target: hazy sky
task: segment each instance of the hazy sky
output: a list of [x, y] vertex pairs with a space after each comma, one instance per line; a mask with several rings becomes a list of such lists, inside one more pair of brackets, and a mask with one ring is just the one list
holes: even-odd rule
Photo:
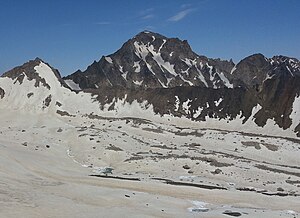
[[83, 70], [95, 60], [99, 60], [101, 56], [113, 53], [126, 41], [141, 31], [145, 29], [160, 33], [168, 37], [176, 37], [187, 40], [196, 53], [214, 58], [231, 59], [238, 61], [245, 57], [254, 53], [262, 53], [268, 57], [280, 54], [300, 59], [300, 0], [294, 0], [164, 0], [55, 0], [0, 0], [0, 74], [35, 57], [39, 57], [53, 66], [59, 69], [62, 75], [67, 75], [79, 69]]

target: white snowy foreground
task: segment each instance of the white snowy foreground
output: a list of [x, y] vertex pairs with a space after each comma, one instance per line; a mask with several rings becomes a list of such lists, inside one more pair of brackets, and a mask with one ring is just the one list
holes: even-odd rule
[[[248, 135], [239, 133], [204, 129], [200, 130], [186, 129], [131, 118], [115, 119], [99, 118], [95, 119], [52, 116], [48, 114], [24, 114], [16, 111], [0, 110], [0, 211], [1, 217], [157, 217], [230, 217], [235, 214], [241, 217], [299, 217], [300, 208], [300, 187], [299, 156], [300, 144], [287, 139]], [[179, 182], [174, 184], [167, 184], [163, 179]], [[112, 168], [112, 174], [102, 173], [107, 170]], [[283, 196], [262, 194], [284, 193]], [[107, 176], [112, 178], [95, 177], [91, 175]], [[189, 184], [204, 185], [198, 187], [190, 186]]]
[[[242, 127], [241, 120], [237, 119], [230, 122], [213, 120], [202, 123], [192, 122], [184, 118], [162, 117], [153, 114], [152, 106], [139, 105], [134, 102], [130, 105], [121, 100], [115, 102], [116, 110], [108, 112], [106, 104], [101, 111], [98, 103], [90, 94], [82, 92], [76, 93], [62, 86], [46, 64], [42, 63], [34, 68], [40, 77], [45, 80], [46, 85], [38, 85], [34, 79], [30, 80], [24, 73], [24, 78], [0, 78], [0, 82], [4, 95], [0, 102], [0, 217], [136, 217], [299, 217], [300, 209], [300, 140], [294, 137], [295, 133], [289, 130], [280, 130], [270, 123], [263, 129], [248, 123]], [[300, 115], [298, 98], [294, 102], [292, 121], [298, 123]], [[266, 133], [273, 136], [264, 136], [258, 133]]]

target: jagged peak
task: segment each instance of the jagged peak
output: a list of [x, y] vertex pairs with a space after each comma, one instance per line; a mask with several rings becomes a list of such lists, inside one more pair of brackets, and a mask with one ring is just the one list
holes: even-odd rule
[[285, 62], [290, 62], [299, 63], [300, 61], [296, 58], [294, 58], [282, 55], [276, 55], [274, 56], [270, 59], [274, 61]]
[[294, 77], [294, 73], [295, 73], [299, 74], [300, 70], [300, 62], [298, 59], [285, 56], [281, 55], [277, 55], [270, 58], [270, 63], [273, 67], [274, 65], [274, 69], [280, 68], [281, 69], [285, 69], [291, 73]]
[[181, 43], [190, 47], [190, 46], [187, 40], [183, 40], [176, 37], [177, 38], [169, 37], [165, 36], [159, 33], [149, 31], [145, 30], [146, 31], [143, 31], [134, 36], [131, 40], [128, 41], [132, 42], [139, 41], [139, 42], [143, 42], [144, 44], [148, 43], [152, 44], [151, 43], [158, 40], [161, 41], [172, 41], [172, 43], [177, 42], [177, 43]]
[[134, 36], [133, 39], [138, 39], [146, 37], [151, 38], [153, 37], [158, 38], [162, 38], [166, 39], [168, 37], [161, 35], [161, 34], [146, 30], [143, 31]]
[[32, 61], [41, 62], [45, 63], [41, 58], [37, 57]]
[[45, 77], [50, 78], [55, 78], [59, 81], [61, 85], [66, 86], [60, 75], [59, 71], [51, 66], [40, 58], [36, 57], [35, 59], [30, 60], [22, 65], [14, 68], [4, 73], [1, 77], [5, 77], [10, 78], [14, 80], [18, 80], [21, 85], [26, 75], [29, 80], [35, 80], [38, 87], [39, 82], [40, 83], [41, 83], [50, 90], [50, 86], [46, 81]]

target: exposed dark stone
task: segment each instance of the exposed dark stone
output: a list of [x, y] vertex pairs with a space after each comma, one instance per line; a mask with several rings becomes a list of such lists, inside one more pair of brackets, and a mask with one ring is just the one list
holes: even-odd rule
[[76, 117], [74, 116], [76, 115], [72, 115], [70, 114], [66, 111], [57, 110], [56, 113], [62, 116]]
[[122, 151], [124, 150], [114, 145], [110, 144], [107, 148], [106, 146], [106, 150], [118, 151], [116, 152], [121, 151]]
[[242, 215], [240, 212], [236, 212], [227, 210], [228, 211], [226, 211], [222, 213], [229, 216], [238, 217]]
[[123, 177], [116, 176], [100, 175], [89, 175], [89, 176], [102, 178], [111, 179], [125, 180], [134, 181], [140, 181], [140, 178]]
[[261, 148], [260, 143], [259, 143], [255, 141], [244, 141], [240, 142], [243, 143], [241, 144], [247, 147], [253, 147], [258, 150], [262, 149]]
[[1, 99], [4, 98], [5, 94], [5, 92], [0, 86], [0, 97]]
[[280, 173], [288, 175], [292, 175], [298, 177], [300, 177], [300, 172], [293, 172], [280, 169], [268, 167], [269, 166], [258, 164], [256, 164], [255, 167], [257, 167], [259, 169], [273, 172], [278, 173]]
[[222, 170], [218, 168], [214, 170], [216, 171], [213, 172], [213, 174], [219, 174], [223, 171]]
[[29, 98], [35, 94], [31, 92], [27, 94], [28, 99]]
[[184, 165], [183, 168], [187, 170], [191, 169], [190, 168], [188, 165]]
[[46, 97], [43, 103], [44, 104], [43, 108], [49, 107], [49, 106], [51, 102], [51, 97], [52, 99], [51, 93], [50, 95]]
[[226, 188], [218, 186], [209, 185], [201, 184], [191, 183], [183, 182], [179, 182], [167, 179], [157, 178], [152, 178], [155, 180], [163, 181], [164, 183], [172, 185], [181, 186], [188, 186], [200, 188], [204, 189], [213, 190], [227, 190]]
[[296, 132], [298, 137], [300, 137], [300, 123], [296, 126], [295, 131]]
[[63, 131], [62, 128], [60, 128], [56, 131], [58, 132], [62, 132]]
[[285, 190], [283, 188], [279, 187], [278, 186], [277, 191], [283, 192]]

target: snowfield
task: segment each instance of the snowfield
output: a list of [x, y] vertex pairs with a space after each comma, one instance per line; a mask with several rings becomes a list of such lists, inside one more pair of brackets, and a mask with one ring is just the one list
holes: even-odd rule
[[[161, 116], [155, 114], [151, 104], [134, 101], [130, 104], [125, 99], [114, 99], [114, 102], [100, 106], [95, 97], [88, 93], [72, 91], [62, 86], [48, 65], [42, 63], [34, 68], [50, 87], [50, 89], [41, 85], [35, 88], [35, 80], [28, 80], [26, 74], [21, 84], [17, 79], [0, 78], [0, 87], [6, 92], [0, 102], [0, 217], [119, 217], [126, 214], [131, 217], [226, 217], [230, 216], [251, 217], [298, 217], [300, 201], [300, 141], [292, 130], [282, 130], [269, 121], [263, 129], [255, 125], [254, 116], [261, 108], [260, 104], [253, 108], [252, 115], [246, 123], [242, 125], [242, 117], [232, 120], [206, 118], [206, 122], [193, 122], [184, 117], [180, 118], [169, 115]], [[299, 121], [299, 96], [295, 100], [291, 117], [294, 127]], [[176, 109], [181, 105], [189, 112], [189, 100], [182, 103], [176, 95]], [[137, 55], [144, 56], [146, 51], [142, 45], [136, 45]], [[73, 90], [78, 90], [76, 84], [68, 83]], [[115, 110], [109, 110], [111, 104], [115, 106]], [[214, 104], [218, 105], [222, 102], [221, 98]], [[198, 115], [203, 110], [199, 106]], [[108, 62], [113, 61], [107, 57]]]
[[60, 117], [47, 114], [36, 115], [13, 111], [1, 110], [0, 145], [0, 170], [1, 178], [0, 195], [1, 215], [5, 217], [96, 217], [100, 215], [107, 217], [117, 217], [121, 214], [129, 214], [134, 217], [224, 217], [225, 212], [236, 212], [246, 217], [297, 217], [299, 213], [299, 156], [300, 146], [299, 142], [287, 139], [205, 129], [181, 128], [177, 126], [161, 124], [135, 118], [114, 119], [95, 117], [93, 119], [85, 117]]

